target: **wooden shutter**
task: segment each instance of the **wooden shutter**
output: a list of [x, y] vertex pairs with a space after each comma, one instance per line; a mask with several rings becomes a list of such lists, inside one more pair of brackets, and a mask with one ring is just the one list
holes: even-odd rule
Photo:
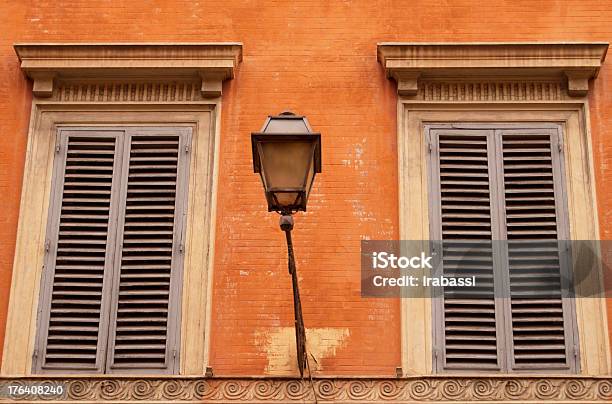
[[116, 192], [118, 184], [119, 142], [121, 132], [64, 130], [58, 136], [52, 188], [54, 192], [51, 203], [45, 264], [43, 275], [39, 329], [34, 365], [37, 371], [60, 369], [99, 371], [103, 368], [102, 348], [105, 344], [106, 328], [104, 322], [104, 308], [107, 303], [114, 242], [111, 218], [116, 207]]
[[[442, 300], [434, 304], [435, 328], [435, 362], [437, 370], [454, 369], [549, 370], [553, 369], [577, 371], [577, 341], [574, 308], [567, 291], [571, 272], [568, 257], [557, 242], [569, 238], [562, 185], [561, 138], [557, 127], [502, 129], [491, 128], [471, 129], [459, 128], [429, 129], [431, 188], [431, 237], [442, 241], [440, 262], [443, 275], [478, 276], [478, 288], [444, 289]], [[478, 253], [461, 247], [478, 240], [480, 244]], [[489, 250], [485, 240], [509, 240], [507, 247], [493, 241]]]
[[[430, 137], [432, 160], [432, 175], [438, 180], [432, 182], [432, 194], [438, 196], [432, 200], [432, 239], [441, 240], [441, 261], [443, 276], [476, 276], [483, 281], [473, 288], [444, 288], [437, 314], [437, 321], [441, 328], [435, 339], [438, 343], [435, 352], [438, 370], [471, 368], [478, 369], [500, 369], [498, 329], [500, 324], [494, 293], [493, 256], [492, 252], [493, 222], [490, 179], [493, 171], [488, 155], [493, 143], [489, 130], [432, 130]], [[476, 245], [482, 253], [476, 254], [470, 253]]]
[[187, 185], [191, 128], [159, 128], [75, 129], [60, 129], [54, 168], [46, 258], [42, 281], [38, 331], [34, 362], [34, 372], [59, 371], [109, 372], [116, 371], [159, 372], [172, 373], [177, 371], [180, 318], [180, 301], [187, 194]]
[[563, 279], [571, 279], [571, 274], [558, 241], [568, 239], [564, 210], [564, 198], [561, 187], [560, 153], [562, 146], [556, 130], [548, 129], [531, 130], [525, 129], [500, 131], [498, 136], [502, 146], [504, 203], [508, 245], [508, 263], [510, 294], [510, 310], [512, 330], [511, 353], [512, 366], [516, 369], [575, 369], [575, 349], [573, 319], [571, 303], [567, 297], [567, 287], [562, 287]]
[[129, 132], [125, 161], [126, 177], [119, 222], [118, 238], [121, 242], [117, 255], [117, 269], [111, 318], [111, 325], [108, 356], [108, 371], [123, 371], [131, 369], [173, 373], [178, 368], [178, 328], [180, 324], [180, 300], [181, 270], [183, 258], [183, 240], [190, 133], [185, 130], [181, 131], [159, 128], [150, 130], [133, 130]]

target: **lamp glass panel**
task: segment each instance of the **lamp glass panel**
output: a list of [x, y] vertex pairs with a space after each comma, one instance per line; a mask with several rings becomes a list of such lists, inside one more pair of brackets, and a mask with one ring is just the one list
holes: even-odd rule
[[268, 191], [276, 189], [296, 190], [300, 190], [304, 189], [306, 176], [313, 157], [314, 147], [313, 143], [305, 141], [268, 141], [259, 143], [262, 170], [265, 178], [265, 185]]
[[308, 173], [306, 179], [305, 194], [305, 198], [307, 199], [309, 195], [311, 188], [315, 175], [314, 165], [314, 161], [313, 159], [310, 163]]
[[299, 193], [295, 192], [274, 192], [275, 195], [279, 205], [284, 206], [294, 206], [299, 195]]
[[267, 133], [306, 133], [310, 132], [309, 129], [303, 119], [271, 119], [270, 121], [264, 130]]

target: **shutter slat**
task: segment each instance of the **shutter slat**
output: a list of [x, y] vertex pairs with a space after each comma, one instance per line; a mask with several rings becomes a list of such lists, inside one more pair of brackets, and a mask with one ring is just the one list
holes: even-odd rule
[[[148, 296], [143, 299], [134, 299], [126, 300], [122, 303], [122, 307], [134, 307], [134, 308], [138, 307], [138, 310], [143, 307], [149, 306], [166, 305], [170, 302], [168, 299], [151, 298]], [[163, 309], [167, 311], [166, 307]], [[127, 312], [134, 312], [133, 310]]]
[[[109, 155], [114, 156], [115, 152], [114, 149], [105, 150], [103, 149], [93, 149], [89, 150], [86, 148], [80, 147], [76, 145], [69, 144], [68, 157], [75, 156], [80, 156], [78, 157], [84, 156], [86, 157], [92, 155]], [[110, 160], [113, 157], [109, 157]]]
[[[132, 315], [135, 314], [132, 312], [130, 317], [126, 316], [123, 318], [118, 318], [117, 321], [118, 324], [126, 329], [131, 326], [138, 326], [143, 325], [147, 327], [151, 326], [151, 323], [166, 323], [166, 315], [163, 315], [163, 317], [152, 317], [148, 316], [144, 318]], [[157, 314], [163, 314], [167, 313], [167, 309], [166, 311], [161, 311]], [[128, 313], [126, 310], [122, 313]]]
[[[100, 302], [97, 300], [85, 300], [79, 299], [72, 298], [68, 299], [53, 299], [52, 302], [59, 306], [60, 305], [68, 307], [81, 306], [93, 306], [95, 309], [91, 313], [98, 313], [101, 311], [95, 307], [100, 307]], [[51, 336], [48, 337], [51, 338]]]
[[450, 342], [455, 341], [468, 341], [465, 343], [468, 343], [472, 341], [476, 338], [479, 340], [484, 341], [495, 341], [497, 340], [495, 336], [487, 335], [474, 334], [472, 335], [468, 334], [464, 334], [462, 335], [448, 335], [446, 338], [447, 344], [450, 340]]
[[[149, 148], [144, 148], [137, 150], [136, 149], [133, 153], [134, 156], [150, 154], [161, 155], [167, 154], [176, 155], [177, 153], [176, 144], [174, 148], [173, 149], [171, 144], [168, 148], [157, 148], [153, 149]], [[138, 146], [140, 145], [136, 145], [134, 146]]]
[[[70, 348], [79, 351], [79, 350], [86, 351], [92, 351], [93, 349], [93, 354], [95, 357], [95, 351], [96, 347], [91, 345], [83, 344], [73, 344]], [[48, 349], [62, 349], [62, 345], [60, 344], [48, 344]]]
[[[65, 325], [65, 323], [76, 323], [86, 325], [88, 325], [88, 323], [95, 323], [97, 326], [98, 320], [99, 319], [84, 316], [82, 317], [66, 317], [61, 315], [61, 314], [54, 312], [56, 314], [54, 319], [51, 323], [56, 322], [61, 323]], [[93, 314], [96, 312], [92, 312], [90, 313], [86, 313], [89, 314]]]
[[58, 361], [74, 363], [95, 362], [97, 356], [95, 352], [91, 354], [60, 353], [62, 354], [47, 354], [46, 356], [49, 361]]
[[[476, 352], [472, 354], [467, 354], [463, 353], [459, 354], [447, 353], [446, 355], [447, 359], [456, 361], [469, 360], [481, 360], [479, 361], [488, 360], [497, 360], [497, 354], [495, 353], [489, 354], [480, 352]], [[486, 349], [488, 348], [482, 345], [478, 348], [473, 348], [473, 345], [466, 344], [461, 346], [463, 350], [468, 348], [476, 351]], [[496, 350], [495, 346], [493, 346], [491, 349]], [[447, 350], [451, 350], [452, 348], [447, 347]]]
[[[133, 173], [137, 173], [141, 171], [142, 170], [149, 172], [154, 172], [156, 171], [154, 166], [142, 164], [143, 165], [135, 164], [131, 164], [130, 167], [130, 171]], [[177, 165], [175, 164], [164, 164], [164, 167], [168, 169], [177, 169]]]
[[[148, 178], [152, 175], [151, 174], [150, 172], [131, 172], [133, 173], [129, 174], [128, 178]], [[175, 178], [175, 176], [171, 173], [155, 173], [156, 178]]]
[[147, 351], [152, 350], [164, 350], [165, 348], [165, 344], [144, 344], [140, 343], [137, 345], [133, 345], [128, 348], [131, 350], [143, 350]]
[[71, 157], [69, 163], [75, 164], [80, 163], [94, 163], [92, 162], [101, 163], [107, 163], [112, 164], [114, 160], [114, 158], [109, 156], [110, 157], [87, 157], [83, 154], [79, 154], [79, 157]]
[[147, 335], [149, 336], [133, 335], [125, 335], [121, 336], [117, 336], [117, 340], [122, 341], [139, 341], [137, 342], [146, 341], [164, 341], [165, 343], [165, 338], [161, 338], [157, 336], [152, 335], [154, 336]]
[[[144, 307], [139, 310], [142, 313], [161, 313], [159, 312], [167, 313], [167, 309], [163, 308], [144, 308]], [[128, 313], [132, 313], [132, 309], [120, 308], [119, 307], [118, 312]]]
[[83, 314], [100, 313], [100, 309], [89, 309], [69, 308], [64, 308], [60, 309], [52, 309], [51, 311], [52, 313], [65, 314]]
[[[70, 341], [74, 341], [74, 336], [68, 336], [61, 335], [57, 336], [49, 337], [48, 341], [52, 342], [53, 341], [61, 341], [65, 340]], [[93, 341], [94, 343], [94, 350], [95, 348], [95, 343], [97, 343], [97, 336], [89, 336], [80, 334], [78, 338], [80, 342], [87, 341]], [[58, 348], [62, 345], [57, 345]]]
[[[544, 354], [536, 352], [529, 352], [531, 353], [519, 354], [515, 354], [515, 358], [519, 360], [523, 360], [525, 361], [532, 362], [535, 360], [549, 359], [552, 362], [561, 362], [565, 361], [565, 356], [563, 353], [557, 354]], [[562, 346], [563, 352], [565, 349], [564, 344]], [[542, 347], [538, 349], [543, 349]]]

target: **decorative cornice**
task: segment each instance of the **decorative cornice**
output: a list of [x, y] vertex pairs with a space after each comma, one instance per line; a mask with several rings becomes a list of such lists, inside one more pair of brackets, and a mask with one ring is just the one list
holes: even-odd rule
[[235, 77], [234, 73], [242, 57], [242, 44], [238, 43], [33, 43], [29, 44], [15, 44], [14, 49], [21, 62], [21, 69], [34, 81], [33, 92], [36, 97], [49, 97], [53, 94], [54, 86], [58, 80], [92, 78], [103, 80], [123, 79], [135, 77], [139, 79], [158, 80], [163, 77], [182, 78], [196, 78], [201, 84], [200, 90], [203, 97], [209, 98], [221, 96], [222, 81]]
[[390, 42], [378, 44], [378, 59], [385, 69], [388, 77], [395, 79], [398, 84], [398, 94], [402, 96], [415, 96], [419, 90], [419, 82], [424, 79], [457, 78], [473, 78], [477, 76], [479, 80], [538, 79], [548, 79], [567, 80], [567, 91], [570, 96], [585, 96], [588, 91], [588, 80], [596, 77], [608, 49], [608, 43], [401, 43]]
[[[60, 383], [66, 388], [67, 394], [53, 399], [62, 402], [96, 402], [111, 401], [116, 403], [132, 401], [163, 402], [230, 402], [234, 401], [251, 403], [268, 402], [287, 402], [291, 401], [314, 402], [314, 391], [319, 402], [339, 401], [344, 402], [386, 402], [403, 403], [448, 401], [475, 402], [481, 401], [518, 402], [544, 401], [553, 402], [604, 402], [612, 400], [612, 377], [556, 377], [502, 376], [498, 377], [432, 376], [401, 378], [315, 378], [312, 387], [308, 380], [285, 378], [213, 378], [191, 377], [139, 377], [117, 376], [113, 377], [72, 377], [62, 378], [46, 377], [0, 378], [0, 394], [6, 394], [7, 386], [54, 385]], [[34, 400], [37, 396], [15, 396], [15, 400]], [[50, 397], [46, 397], [46, 402], [53, 402]], [[6, 396], [0, 395], [0, 401]]]

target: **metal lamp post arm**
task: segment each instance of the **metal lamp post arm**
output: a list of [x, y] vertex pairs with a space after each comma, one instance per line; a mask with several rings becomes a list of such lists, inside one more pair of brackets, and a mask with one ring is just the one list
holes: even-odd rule
[[294, 320], [296, 339], [297, 359], [300, 376], [302, 378], [306, 364], [307, 359], [306, 346], [306, 338], [301, 305], [295, 260], [291, 232], [293, 225], [293, 217], [289, 214], [282, 214], [280, 221], [280, 227], [285, 232], [288, 251], [288, 271], [292, 278], [294, 315]]

